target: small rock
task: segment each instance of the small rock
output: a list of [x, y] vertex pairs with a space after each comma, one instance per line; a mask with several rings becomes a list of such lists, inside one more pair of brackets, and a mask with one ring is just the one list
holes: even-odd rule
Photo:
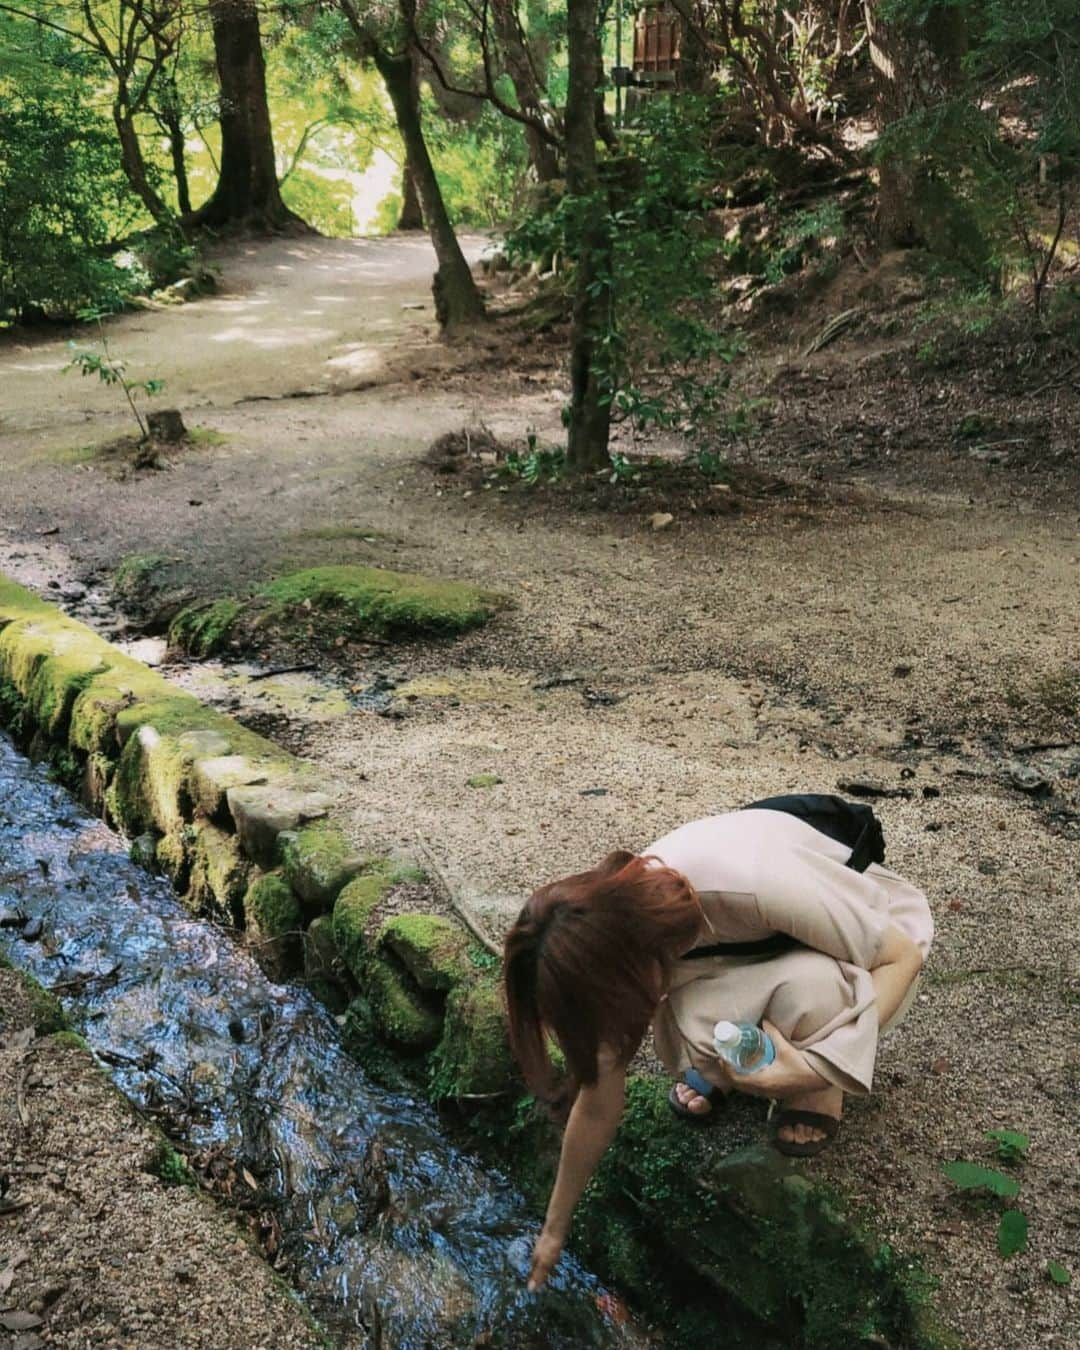
[[912, 666], [905, 664], [896, 664], [893, 669], [893, 676], [897, 678], [905, 678], [911, 674]]
[[940, 798], [941, 794], [941, 788], [931, 785], [927, 785], [922, 787], [922, 795], [924, 799], [929, 799]]
[[44, 925], [43, 921], [39, 916], [28, 921], [22, 929], [20, 935], [23, 940], [27, 942], [35, 942], [41, 939], [44, 929]]
[[656, 512], [650, 518], [650, 527], [655, 531], [659, 531], [668, 528], [673, 522], [674, 518], [671, 513], [663, 512]]
[[1019, 790], [1032, 795], [1041, 795], [1050, 791], [1051, 785], [1043, 775], [1033, 768], [1023, 765], [1011, 765], [1008, 770], [1009, 782]]

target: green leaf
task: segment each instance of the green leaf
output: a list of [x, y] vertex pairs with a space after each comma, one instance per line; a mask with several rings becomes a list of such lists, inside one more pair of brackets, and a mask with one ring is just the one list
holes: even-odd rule
[[1020, 1210], [1007, 1210], [1001, 1217], [998, 1232], [998, 1249], [1001, 1256], [1006, 1258], [1026, 1250], [1028, 1233], [1028, 1219]]
[[1067, 1269], [1056, 1261], [1050, 1260], [1047, 1265], [1047, 1273], [1052, 1282], [1061, 1286], [1068, 1286], [1071, 1282], [1071, 1274]]
[[986, 1131], [987, 1140], [997, 1145], [999, 1154], [1004, 1159], [1008, 1160], [1021, 1159], [1025, 1156], [1030, 1145], [1030, 1139], [1025, 1133], [1004, 1129]]
[[961, 1190], [987, 1190], [996, 1195], [1007, 1198], [1017, 1195], [1020, 1190], [1020, 1184], [1015, 1178], [1009, 1177], [998, 1171], [962, 1161], [943, 1164], [944, 1174]]

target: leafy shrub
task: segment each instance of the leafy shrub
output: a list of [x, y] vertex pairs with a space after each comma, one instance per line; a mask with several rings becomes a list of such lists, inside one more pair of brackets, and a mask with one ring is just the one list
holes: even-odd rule
[[135, 225], [142, 211], [121, 172], [113, 127], [87, 110], [86, 87], [97, 75], [96, 60], [61, 35], [13, 18], [0, 16], [0, 39], [5, 55], [0, 77], [0, 321], [41, 313], [69, 315], [88, 305], [116, 308], [145, 283], [145, 272], [129, 257], [110, 257], [110, 242]]

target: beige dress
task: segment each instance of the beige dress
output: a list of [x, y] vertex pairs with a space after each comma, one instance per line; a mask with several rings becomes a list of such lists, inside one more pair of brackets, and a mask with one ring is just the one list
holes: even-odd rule
[[875, 864], [862, 874], [845, 866], [850, 850], [789, 813], [748, 809], [685, 824], [643, 851], [685, 875], [699, 893], [706, 920], [697, 944], [758, 941], [778, 932], [791, 935], [802, 945], [772, 956], [721, 955], [677, 962], [671, 988], [652, 1025], [658, 1054], [673, 1076], [692, 1066], [708, 1078], [716, 1076], [712, 1029], [717, 1020], [759, 1022], [764, 1016], [773, 1022], [827, 1080], [850, 1093], [864, 1095], [871, 1089], [879, 1030], [877, 1010], [871, 976], [887, 925], [895, 924], [916, 942], [925, 957], [933, 937], [933, 922], [926, 896], [894, 872]]

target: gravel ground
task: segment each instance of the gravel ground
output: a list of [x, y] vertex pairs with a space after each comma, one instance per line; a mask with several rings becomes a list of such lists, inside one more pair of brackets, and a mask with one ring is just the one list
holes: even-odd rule
[[[660, 533], [648, 528], [648, 514], [602, 510], [555, 490], [527, 499], [436, 475], [420, 461], [431, 440], [448, 429], [485, 422], [497, 436], [557, 436], [562, 377], [538, 362], [484, 356], [467, 369], [324, 399], [225, 402], [221, 383], [188, 376], [205, 334], [199, 304], [118, 327], [116, 344], [168, 378], [191, 420], [227, 438], [175, 457], [166, 473], [124, 476], [101, 463], [63, 457], [75, 433], [74, 409], [48, 407], [71, 388], [47, 375], [50, 352], [18, 354], [43, 372], [35, 387], [0, 427], [0, 464], [6, 470], [0, 566], [41, 587], [79, 577], [92, 593], [73, 607], [106, 625], [114, 619], [92, 590], [126, 553], [152, 551], [180, 559], [206, 590], [239, 591], [285, 565], [355, 560], [464, 578], [503, 590], [516, 604], [486, 629], [452, 645], [339, 652], [317, 676], [366, 686], [378, 672], [397, 684], [391, 717], [247, 690], [212, 673], [173, 668], [174, 677], [271, 730], [343, 783], [357, 842], [411, 848], [418, 833], [473, 911], [497, 934], [541, 879], [577, 869], [618, 845], [640, 849], [677, 823], [781, 790], [842, 790], [842, 783], [870, 781], [912, 794], [881, 802], [891, 863], [929, 893], [939, 931], [915, 1012], [882, 1050], [877, 1093], [854, 1105], [837, 1146], [811, 1166], [874, 1214], [877, 1228], [939, 1279], [944, 1319], [972, 1346], [1071, 1346], [1080, 1341], [1078, 1153], [1074, 1142], [1080, 1059], [1076, 1049], [1078, 588], [1076, 481], [1055, 461], [1052, 475], [1026, 469], [1020, 489], [930, 430], [898, 438], [895, 454], [860, 458], [822, 483], [795, 447], [801, 406], [797, 384], [787, 389], [775, 434], [785, 472], [801, 473], [814, 490], [741, 503], [741, 511], [707, 519], [682, 499], [674, 522]], [[1017, 1173], [1030, 1223], [1028, 1250], [1003, 1262], [995, 1248], [996, 1212], [963, 1199], [941, 1175], [941, 1163], [959, 1158], [991, 1162], [985, 1131], [1011, 1127], [1031, 1136], [1030, 1158]], [[304, 258], [279, 258], [291, 245], [264, 245], [228, 264], [248, 288], [278, 262], [293, 268], [257, 299], [267, 332], [288, 335], [288, 318], [306, 292], [315, 309], [332, 246], [306, 243]], [[285, 344], [287, 381], [275, 369], [276, 388], [331, 387], [333, 356], [363, 342], [362, 307], [335, 310], [336, 333]], [[266, 349], [235, 336], [214, 349], [228, 355], [229, 400], [271, 382]], [[415, 269], [378, 295], [391, 351], [394, 317], [421, 289]], [[1036, 799], [1011, 782], [1018, 764], [1043, 773], [1053, 789]], [[891, 388], [872, 386], [873, 369], [855, 366], [860, 399], [887, 406]], [[310, 538], [311, 526], [364, 527], [363, 538]], [[115, 433], [95, 402], [79, 435]], [[964, 391], [933, 389], [935, 405], [964, 411]], [[1051, 1284], [1046, 1267], [1053, 1259], [1073, 1271], [1074, 1286]], [[859, 350], [834, 352], [826, 379]], [[479, 789], [465, 781], [484, 772], [502, 781]], [[756, 444], [757, 462], [767, 468], [770, 437]], [[0, 351], [0, 379], [15, 359]]]
[[22, 984], [13, 972], [0, 968], [0, 1166], [5, 1184], [0, 1210], [0, 1327], [24, 1327], [0, 1332], [0, 1345], [20, 1350], [41, 1346], [86, 1347], [182, 1347], [186, 1350], [263, 1350], [268, 1346], [312, 1349], [327, 1345], [226, 1212], [187, 1186], [167, 1186], [149, 1170], [162, 1140], [138, 1118], [84, 1051], [48, 1038], [32, 1039], [31, 1018]]

